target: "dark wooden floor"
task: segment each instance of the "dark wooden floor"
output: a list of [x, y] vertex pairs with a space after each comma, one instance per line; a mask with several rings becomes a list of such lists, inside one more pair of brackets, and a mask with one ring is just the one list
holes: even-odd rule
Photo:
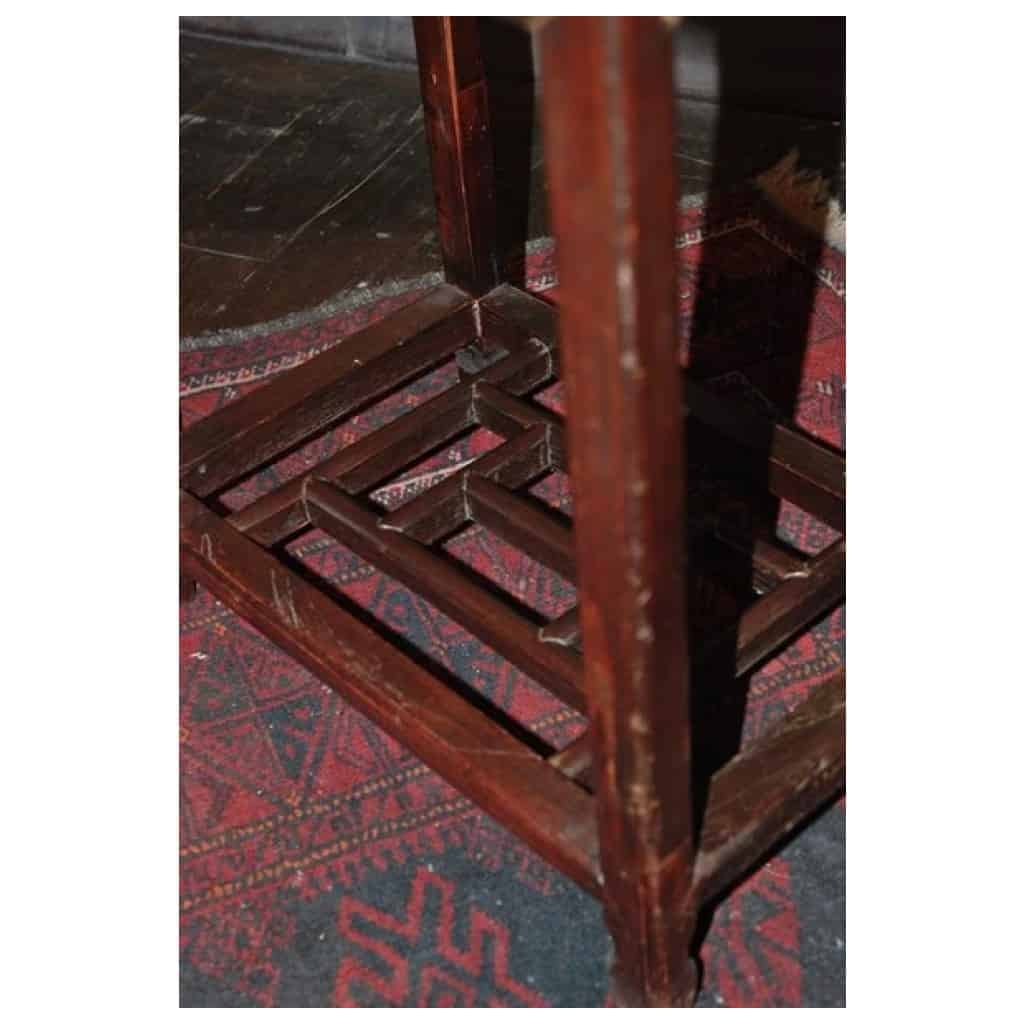
[[[419, 276], [440, 267], [428, 164], [424, 145], [417, 76], [408, 69], [328, 60], [182, 35], [180, 53], [180, 333], [184, 336], [258, 323], [313, 307], [344, 291]], [[773, 166], [792, 149], [799, 150], [801, 166], [841, 181], [841, 127], [830, 122], [736, 110], [722, 111], [707, 103], [677, 100], [676, 157], [682, 195], [705, 192], [713, 175], [716, 188], [737, 184]], [[539, 131], [534, 131], [530, 159], [529, 237], [548, 234]], [[529, 140], [532, 113], [527, 100], [518, 137]]]

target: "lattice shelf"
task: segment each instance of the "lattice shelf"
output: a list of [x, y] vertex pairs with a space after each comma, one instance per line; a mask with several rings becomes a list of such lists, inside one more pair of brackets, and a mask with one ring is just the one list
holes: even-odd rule
[[[597, 894], [602, 887], [587, 732], [560, 752], [541, 750], [398, 648], [290, 567], [283, 544], [308, 529], [319, 528], [369, 563], [426, 599], [572, 708], [585, 712], [579, 607], [546, 622], [469, 571], [444, 550], [444, 541], [475, 523], [575, 585], [577, 570], [571, 522], [524, 493], [537, 480], [568, 469], [568, 442], [562, 417], [531, 397], [558, 380], [557, 312], [551, 305], [507, 285], [476, 300], [452, 285], [444, 286], [195, 424], [181, 436], [182, 568], [278, 643], [578, 883]], [[708, 899], [749, 866], [767, 844], [838, 785], [844, 765], [835, 743], [843, 728], [844, 682], [841, 672], [753, 747], [706, 766], [710, 775], [695, 867], [695, 887]], [[814, 558], [785, 548], [764, 524], [739, 532], [696, 505], [688, 510], [706, 546], [746, 564], [752, 601], [735, 620], [714, 631], [695, 649], [694, 675], [712, 677], [696, 688], [699, 706], [713, 711], [718, 684], [744, 676], [843, 599], [845, 543], [841, 537]], [[689, 417], [767, 462], [767, 490], [800, 505], [839, 532], [844, 528], [844, 457], [790, 429], [728, 410], [712, 393], [686, 381], [684, 394]], [[452, 360], [461, 368], [454, 384], [237, 511], [221, 514], [214, 499], [253, 473]], [[370, 497], [376, 489], [476, 428], [498, 436], [500, 444], [396, 508], [384, 509]], [[738, 841], [733, 827], [738, 800], [756, 822], [755, 835]]]

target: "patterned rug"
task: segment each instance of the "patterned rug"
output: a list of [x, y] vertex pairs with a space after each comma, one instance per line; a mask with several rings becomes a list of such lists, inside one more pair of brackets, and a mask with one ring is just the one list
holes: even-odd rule
[[[605, 1006], [610, 944], [598, 905], [205, 591], [181, 611], [180, 823], [181, 1005], [189, 1007]], [[844, 256], [818, 246], [753, 195], [679, 211], [678, 250], [682, 357], [709, 385], [771, 417], [795, 408], [799, 425], [839, 448], [844, 442]], [[845, 1002], [845, 827], [842, 803], [829, 808], [715, 909], [704, 944], [700, 1006], [842, 1006]], [[294, 556], [393, 631], [557, 747], [580, 733], [582, 720], [428, 604], [314, 530], [288, 546]], [[423, 281], [338, 303], [330, 315], [183, 344], [180, 405], [185, 426], [419, 295]], [[755, 737], [842, 663], [845, 619], [842, 607], [754, 676], [743, 736]], [[572, 605], [571, 585], [473, 526], [446, 547], [525, 604], [549, 615]], [[224, 506], [235, 508], [454, 381], [450, 365], [414, 389], [394, 395], [224, 496]], [[399, 504], [491, 447], [496, 440], [481, 429], [376, 493], [384, 507]], [[783, 502], [778, 518], [778, 536], [804, 551], [819, 551], [833, 536], [827, 528]], [[542, 242], [527, 256], [527, 284], [541, 295], [556, 295], [554, 250]], [[566, 479], [556, 474], [535, 490], [542, 499], [568, 510]], [[557, 386], [538, 399], [560, 406]]]

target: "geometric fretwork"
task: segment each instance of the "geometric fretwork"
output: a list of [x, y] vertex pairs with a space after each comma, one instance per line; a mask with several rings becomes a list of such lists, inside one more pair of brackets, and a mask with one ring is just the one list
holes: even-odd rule
[[[845, 683], [841, 671], [752, 745], [713, 741], [708, 727], [737, 711], [737, 682], [842, 600], [845, 586], [844, 457], [790, 428], [741, 415], [682, 373], [676, 364], [672, 56], [669, 19], [646, 17], [531, 18], [544, 66], [543, 121], [552, 225], [558, 246], [561, 323], [553, 307], [501, 281], [503, 257], [486, 69], [478, 18], [417, 17], [414, 23], [445, 282], [427, 295], [192, 426], [181, 438], [181, 567], [586, 890], [600, 897], [615, 945], [614, 996], [621, 1005], [691, 1006], [698, 982], [691, 949], [699, 907], [731, 884], [798, 822], [841, 789], [845, 762]], [[387, 637], [292, 561], [284, 544], [310, 528], [321, 530], [440, 609], [565, 703], [588, 716], [588, 731], [564, 750], [553, 751], [468, 688]], [[260, 470], [453, 361], [458, 382], [230, 515], [226, 492]], [[576, 585], [579, 605], [546, 622], [458, 562], [444, 544], [473, 523]], [[395, 509], [375, 504], [374, 492], [477, 430], [498, 445]], [[831, 528], [837, 539], [813, 558], [788, 549], [774, 538], [774, 500], [789, 500]], [[730, 481], [744, 481], [756, 492], [749, 521], [732, 520], [711, 492], [695, 493], [688, 478], [702, 447]], [[690, 588], [730, 562], [743, 568], [743, 601], [725, 623], [706, 619]], [[571, 476], [575, 521], [534, 500], [529, 488], [555, 472]], [[537, 394], [564, 376], [570, 430]]]
[[[413, 304], [197, 424], [182, 436], [182, 567], [305, 663], [590, 891], [600, 890], [587, 735], [546, 758], [418, 663], [402, 654], [293, 571], [278, 554], [282, 542], [315, 526], [431, 602], [567, 704], [583, 711], [582, 640], [576, 607], [544, 624], [466, 570], [444, 551], [443, 541], [476, 522], [573, 583], [577, 576], [569, 522], [524, 492], [547, 473], [567, 471], [567, 435], [561, 417], [530, 396], [558, 380], [557, 313], [552, 306], [511, 286], [500, 286], [479, 300], [444, 284]], [[841, 781], [842, 759], [828, 756], [831, 740], [843, 727], [843, 677], [841, 672], [759, 744], [717, 767], [708, 789], [697, 863], [697, 882], [710, 897], [748, 866], [761, 850], [747, 842], [737, 846], [717, 817], [738, 790], [760, 813], [760, 828], [769, 840], [812, 808]], [[695, 673], [726, 658], [735, 677], [748, 673], [843, 599], [845, 548], [842, 538], [812, 559], [787, 549], [762, 528], [738, 538], [711, 522], [707, 542], [744, 548], [756, 597], [733, 624], [708, 636], [695, 656]], [[766, 459], [768, 490], [800, 504], [841, 533], [845, 500], [844, 457], [786, 426], [766, 426], [722, 407], [716, 397], [687, 382], [687, 411], [721, 438]], [[471, 355], [456, 384], [235, 513], [223, 516], [201, 500], [221, 493], [265, 464], [463, 353]], [[381, 509], [368, 497], [372, 491], [438, 449], [481, 426], [504, 442], [391, 512]], [[785, 760], [785, 771], [770, 771], [796, 730], [802, 738], [800, 758]]]

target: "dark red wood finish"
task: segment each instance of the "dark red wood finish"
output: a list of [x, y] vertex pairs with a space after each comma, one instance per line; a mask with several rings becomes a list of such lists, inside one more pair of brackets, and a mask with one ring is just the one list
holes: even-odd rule
[[442, 285], [386, 320], [372, 326], [198, 422], [181, 437], [181, 484], [199, 496], [211, 495], [299, 443], [305, 437], [319, 433], [373, 401], [438, 365], [464, 345], [466, 332], [473, 330], [470, 297], [451, 285]]
[[695, 868], [695, 887], [701, 902], [709, 900], [734, 881], [797, 823], [833, 796], [843, 786], [845, 766], [845, 672], [841, 672], [815, 690], [805, 703], [783, 719], [770, 733], [732, 759], [712, 778], [709, 802], [702, 825], [700, 849]]
[[478, 296], [498, 284], [497, 223], [495, 204], [494, 161], [487, 93], [476, 17], [417, 17], [413, 18], [418, 59], [426, 134], [431, 160], [435, 199], [446, 280]]
[[656, 19], [559, 18], [541, 30], [544, 123], [553, 222], [558, 242], [562, 357], [571, 435], [570, 471], [573, 482], [586, 689], [605, 886], [605, 914], [617, 948], [616, 978], [621, 1002], [630, 1005], [689, 1005], [697, 982], [689, 951], [696, 906], [691, 898], [694, 846], [690, 775], [689, 666], [683, 533], [684, 496], [683, 423], [678, 373], [665, 371], [676, 363], [674, 224], [675, 190], [670, 32]]
[[421, 758], [447, 777], [459, 779], [461, 788], [587, 889], [597, 891], [599, 882], [592, 811], [586, 794], [483, 714], [296, 575], [285, 570], [275, 558], [227, 524], [188, 493], [181, 492], [181, 531], [185, 568], [194, 577], [386, 729], [395, 732]]
[[[577, 18], [539, 20], [553, 219], [560, 244], [561, 310], [493, 279], [493, 193], [486, 135], [486, 97], [472, 19], [417, 18], [417, 39], [449, 283], [192, 426], [180, 440], [182, 581], [197, 580], [323, 679], [572, 879], [602, 899], [616, 947], [615, 992], [622, 1005], [689, 1006], [695, 995], [693, 928], [698, 907], [719, 895], [805, 817], [843, 788], [846, 679], [841, 672], [764, 738], [705, 773], [700, 817], [689, 733], [715, 708], [716, 694], [689, 694], [691, 656], [686, 604], [686, 523], [703, 523], [709, 512], [685, 501], [684, 442], [691, 429], [710, 430], [736, 449], [735, 465], [769, 466], [760, 482], [842, 531], [845, 505], [845, 459], [786, 425], [764, 426], [730, 410], [678, 372], [674, 316], [670, 54], [666, 27], [659, 18]], [[430, 601], [591, 721], [586, 734], [555, 752], [476, 694], [423, 665], [291, 569], [280, 542], [317, 527]], [[704, 541], [749, 562], [755, 599], [726, 632], [694, 638], [693, 673], [726, 656], [726, 676], [743, 677], [844, 598], [845, 540], [811, 559], [783, 548], [768, 525], [745, 537], [713, 524]], [[494, 360], [439, 394], [233, 514], [220, 516], [206, 499], [474, 345]], [[578, 586], [579, 605], [546, 623], [457, 563], [442, 542], [472, 522], [480, 524]], [[375, 506], [370, 493], [442, 446], [481, 426], [503, 443], [393, 511]], [[571, 473], [576, 525], [526, 496], [522, 490], [552, 470]], [[564, 365], [569, 423], [529, 396], [556, 379]]]

